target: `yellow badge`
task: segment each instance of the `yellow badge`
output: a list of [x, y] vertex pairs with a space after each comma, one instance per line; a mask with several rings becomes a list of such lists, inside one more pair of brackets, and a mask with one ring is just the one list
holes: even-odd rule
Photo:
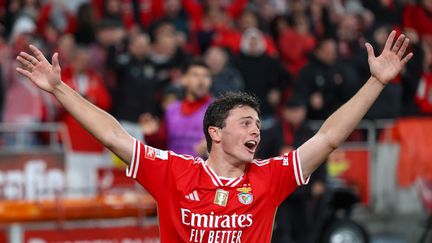
[[217, 189], [216, 192], [214, 200], [214, 204], [216, 204], [222, 206], [226, 206], [228, 200], [228, 196], [229, 192], [222, 189]]
[[237, 192], [238, 191], [242, 193], [250, 193], [248, 192], [252, 191], [251, 187], [240, 187], [242, 188], [237, 188]]

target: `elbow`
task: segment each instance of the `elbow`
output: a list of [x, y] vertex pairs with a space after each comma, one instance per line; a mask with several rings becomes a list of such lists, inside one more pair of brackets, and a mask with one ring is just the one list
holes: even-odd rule
[[327, 132], [322, 134], [323, 140], [326, 145], [327, 148], [331, 151], [335, 150], [342, 145], [342, 144], [344, 140], [343, 138], [338, 138], [340, 137], [334, 136], [332, 133], [328, 132]]

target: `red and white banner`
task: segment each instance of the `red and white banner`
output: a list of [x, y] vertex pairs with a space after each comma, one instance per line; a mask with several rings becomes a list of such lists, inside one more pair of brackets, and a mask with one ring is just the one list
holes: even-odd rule
[[159, 233], [157, 225], [153, 225], [149, 226], [141, 227], [136, 226], [120, 227], [73, 229], [34, 230], [29, 230], [24, 232], [24, 243], [102, 243], [159, 243]]
[[65, 186], [66, 180], [64, 168], [64, 153], [40, 153], [0, 154], [0, 200], [31, 200], [53, 198], [56, 193], [63, 190]]

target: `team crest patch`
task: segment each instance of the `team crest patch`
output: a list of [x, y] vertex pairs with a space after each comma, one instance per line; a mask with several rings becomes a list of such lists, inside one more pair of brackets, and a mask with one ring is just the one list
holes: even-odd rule
[[246, 193], [242, 192], [237, 194], [238, 195], [238, 199], [240, 203], [247, 205], [252, 203], [253, 201], [253, 194], [251, 193]]
[[237, 194], [239, 202], [243, 204], [247, 205], [253, 202], [253, 194], [251, 193], [252, 189], [249, 184], [245, 185], [242, 185], [244, 186], [240, 188], [236, 188], [238, 189], [236, 190], [240, 192]]

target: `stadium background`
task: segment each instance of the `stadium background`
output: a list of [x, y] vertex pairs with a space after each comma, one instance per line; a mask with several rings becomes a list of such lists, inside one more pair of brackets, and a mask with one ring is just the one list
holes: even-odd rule
[[[148, 143], [163, 148], [167, 142], [157, 136], [145, 134], [139, 129], [143, 121], [141, 114], [146, 113], [163, 121], [165, 104], [182, 97], [180, 66], [192, 57], [203, 57], [210, 67], [214, 81], [210, 93], [215, 96], [221, 91], [240, 90], [255, 93], [263, 102], [263, 121], [271, 125], [282, 119], [281, 111], [290, 97], [296, 96], [306, 103], [308, 124], [315, 130], [327, 115], [352, 95], [369, 76], [364, 41], [372, 42], [377, 53], [390, 30], [394, 29], [409, 36], [414, 57], [397, 79], [390, 84], [345, 145], [330, 157], [327, 170], [330, 176], [343, 179], [355, 186], [362, 200], [354, 212], [354, 217], [368, 228], [374, 242], [417, 242], [422, 232], [427, 212], [421, 196], [421, 180], [432, 180], [432, 171], [430, 150], [432, 102], [432, 0], [250, 0], [39, 0], [0, 0], [0, 132], [0, 242], [68, 242], [105, 240], [109, 242], [158, 242], [154, 203], [144, 190], [125, 177], [122, 163], [84, 132], [58, 105], [49, 95], [43, 93], [14, 71], [17, 64], [14, 57], [31, 43], [41, 48], [47, 57], [59, 51], [64, 80], [92, 102], [111, 113], [124, 124], [131, 125], [131, 132], [144, 138]], [[82, 77], [92, 82], [87, 86], [74, 83], [77, 69]], [[248, 44], [252, 39], [257, 42], [255, 48]], [[137, 80], [144, 80], [144, 84], [137, 84]]]

